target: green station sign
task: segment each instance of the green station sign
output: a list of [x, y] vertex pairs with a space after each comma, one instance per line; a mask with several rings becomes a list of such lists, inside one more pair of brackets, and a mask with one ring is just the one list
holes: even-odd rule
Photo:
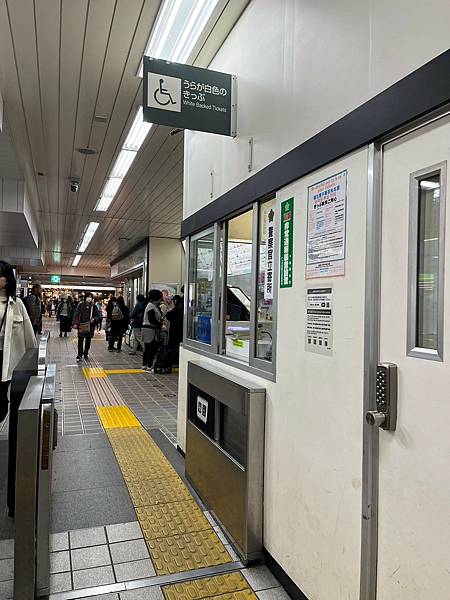
[[57, 275], [51, 275], [51, 284], [60, 284], [61, 282], [61, 276]]
[[235, 76], [211, 70], [144, 56], [143, 95], [143, 115], [144, 121], [183, 129], [188, 129], [213, 133], [234, 137], [236, 133], [236, 119]]

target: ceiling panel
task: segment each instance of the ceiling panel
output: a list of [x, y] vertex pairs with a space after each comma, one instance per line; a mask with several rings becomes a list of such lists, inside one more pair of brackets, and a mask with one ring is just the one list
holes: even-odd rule
[[[179, 237], [182, 214], [183, 174], [183, 134], [171, 136], [169, 128], [153, 126], [108, 212], [98, 213], [93, 210], [142, 97], [142, 84], [136, 73], [160, 4], [160, 0], [0, 0], [0, 85], [10, 126], [10, 134], [18, 159], [17, 169], [27, 181], [30, 198], [39, 221], [42, 245], [49, 265], [70, 265], [86, 223], [95, 220], [101, 224], [80, 263], [82, 267], [107, 267], [112, 258], [149, 234], [170, 237]], [[0, 168], [13, 170], [0, 135]], [[79, 193], [69, 192], [69, 177], [80, 178]], [[97, 153], [91, 156], [80, 155], [78, 147], [96, 148]], [[213, 51], [213, 36], [207, 35], [208, 57]], [[105, 122], [97, 122], [95, 115], [106, 116]], [[215, 43], [218, 48], [224, 36], [220, 33]], [[234, 4], [245, 5], [248, 0], [233, 0]]]

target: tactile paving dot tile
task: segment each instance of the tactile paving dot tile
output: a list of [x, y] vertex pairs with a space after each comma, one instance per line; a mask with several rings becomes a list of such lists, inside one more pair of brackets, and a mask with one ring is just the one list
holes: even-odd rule
[[200, 600], [206, 598], [230, 598], [249, 599], [256, 598], [249, 585], [241, 573], [237, 572], [181, 583], [165, 586], [162, 588], [166, 600]]
[[99, 406], [97, 409], [101, 422], [105, 429], [116, 428], [127, 428], [140, 426], [139, 422], [129, 408], [124, 406], [117, 406], [111, 407]]
[[147, 541], [147, 545], [156, 571], [158, 575], [172, 574], [190, 570], [232, 562], [231, 558], [224, 546], [216, 534], [211, 528], [207, 530], [181, 535], [176, 535], [168, 538], [156, 539]]
[[154, 539], [195, 532], [210, 529], [211, 525], [193, 499], [177, 502], [154, 505], [149, 507], [137, 508], [136, 511], [144, 536], [147, 541]]
[[127, 485], [134, 507], [144, 507], [166, 503], [179, 502], [192, 499], [191, 494], [181, 480], [177, 477], [171, 477], [163, 476], [163, 478], [137, 481], [130, 481], [126, 479]]

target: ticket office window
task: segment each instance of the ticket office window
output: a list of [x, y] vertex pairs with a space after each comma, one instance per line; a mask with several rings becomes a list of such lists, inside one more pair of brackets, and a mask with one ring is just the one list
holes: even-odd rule
[[275, 197], [253, 205], [247, 210], [225, 221], [216, 224], [214, 228], [190, 238], [188, 264], [187, 326], [185, 344], [215, 353], [219, 360], [228, 360], [246, 369], [273, 374], [275, 370], [276, 322], [276, 307], [278, 284], [278, 262], [279, 224], [277, 220], [278, 206]]

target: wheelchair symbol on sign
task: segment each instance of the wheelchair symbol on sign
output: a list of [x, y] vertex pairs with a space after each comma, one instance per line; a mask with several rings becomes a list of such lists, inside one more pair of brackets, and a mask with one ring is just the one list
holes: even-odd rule
[[163, 87], [164, 83], [164, 79], [160, 78], [159, 81], [159, 88], [156, 89], [153, 95], [156, 102], [162, 106], [166, 106], [170, 104], [176, 104], [171, 95], [169, 91]]

